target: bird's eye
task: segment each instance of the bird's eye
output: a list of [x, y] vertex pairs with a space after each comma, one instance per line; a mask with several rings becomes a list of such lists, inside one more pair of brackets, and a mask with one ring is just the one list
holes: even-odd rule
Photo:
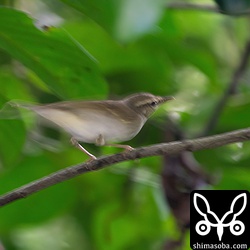
[[149, 104], [154, 107], [157, 106], [157, 102], [155, 101], [153, 101]]

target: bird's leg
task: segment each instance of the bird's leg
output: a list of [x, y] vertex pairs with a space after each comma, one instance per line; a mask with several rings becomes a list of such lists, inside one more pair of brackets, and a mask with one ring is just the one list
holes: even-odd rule
[[90, 157], [90, 160], [95, 160], [96, 158], [95, 156], [87, 151], [73, 136], [71, 139], [71, 143], [76, 147], [82, 151]]
[[132, 147], [128, 145], [118, 144], [106, 144], [105, 141], [104, 137], [100, 134], [96, 140], [96, 145], [101, 146], [105, 146], [114, 147], [121, 148], [125, 149], [125, 152], [131, 151], [135, 149], [133, 148]]
[[99, 135], [96, 140], [96, 144], [97, 146], [101, 146], [105, 145], [105, 140], [102, 134], [99, 134]]

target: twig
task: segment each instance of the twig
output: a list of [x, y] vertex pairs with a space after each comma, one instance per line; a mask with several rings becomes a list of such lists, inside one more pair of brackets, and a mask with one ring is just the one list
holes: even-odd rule
[[236, 93], [237, 87], [239, 83], [241, 78], [245, 72], [248, 64], [248, 60], [250, 56], [250, 39], [246, 44], [245, 48], [242, 55], [241, 60], [232, 77], [231, 81], [230, 81], [228, 86], [221, 98], [214, 109], [214, 110], [202, 134], [202, 136], [206, 136], [208, 133], [214, 129], [223, 110], [230, 95], [232, 95]]
[[0, 197], [0, 206], [3, 206], [12, 202], [26, 197], [34, 193], [58, 183], [65, 181], [87, 172], [99, 170], [107, 166], [120, 162], [142, 158], [151, 156], [162, 155], [176, 155], [184, 151], [196, 151], [204, 149], [209, 149], [219, 147], [228, 144], [238, 142], [242, 142], [250, 139], [250, 128], [238, 130], [227, 133], [212, 136], [191, 140], [179, 141], [154, 145], [146, 147], [139, 148], [129, 152], [116, 154], [115, 155], [105, 156], [92, 161], [73, 166], [67, 168], [51, 174], [50, 175], [23, 186], [12, 191]]
[[211, 12], [220, 13], [220, 10], [214, 5], [200, 4], [196, 4], [181, 2], [170, 2], [172, 3], [168, 3], [166, 7], [169, 9], [186, 10], [199, 10]]
[[227, 14], [235, 16], [245, 15], [249, 15], [250, 13], [250, 9], [238, 10], [230, 11], [224, 11], [220, 9], [216, 6], [215, 5], [201, 4], [196, 4], [181, 2], [171, 2], [166, 5], [166, 8], [171, 9], [185, 11], [190, 11], [194, 10], [210, 12], [215, 13]]

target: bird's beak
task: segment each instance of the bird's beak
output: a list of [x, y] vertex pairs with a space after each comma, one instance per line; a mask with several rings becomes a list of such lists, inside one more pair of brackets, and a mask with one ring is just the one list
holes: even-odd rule
[[166, 97], [162, 97], [162, 103], [164, 103], [168, 101], [174, 100], [176, 99], [172, 96], [164, 96]]

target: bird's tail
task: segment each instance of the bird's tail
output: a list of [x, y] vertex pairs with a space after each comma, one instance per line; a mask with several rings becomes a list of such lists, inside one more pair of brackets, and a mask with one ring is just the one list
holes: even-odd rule
[[14, 100], [6, 103], [4, 105], [0, 110], [0, 119], [18, 119], [22, 118], [21, 111], [20, 113], [20, 108], [23, 108], [28, 110], [32, 110], [32, 107], [34, 107], [34, 104], [28, 103], [23, 102], [18, 100]]

